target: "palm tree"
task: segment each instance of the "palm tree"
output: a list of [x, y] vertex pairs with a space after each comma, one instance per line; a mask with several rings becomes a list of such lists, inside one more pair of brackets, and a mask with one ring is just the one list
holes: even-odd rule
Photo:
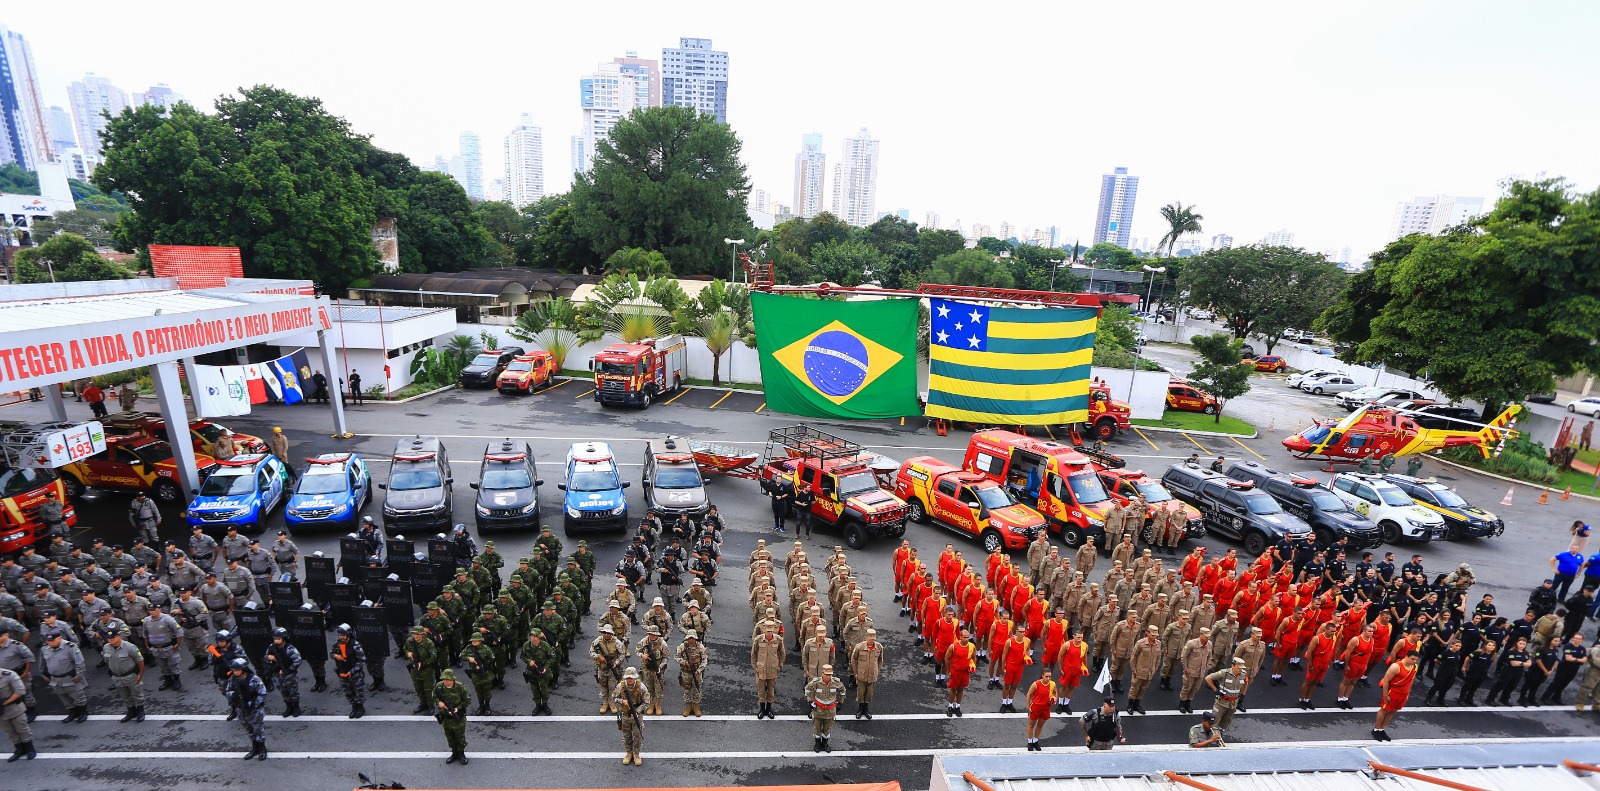
[[446, 352], [452, 356], [457, 361], [457, 367], [464, 367], [482, 350], [478, 339], [471, 335], [457, 334], [450, 338], [446, 345]]
[[1158, 242], [1157, 249], [1164, 245], [1167, 250], [1167, 258], [1172, 257], [1173, 249], [1181, 237], [1187, 234], [1201, 232], [1203, 216], [1193, 211], [1194, 205], [1186, 207], [1179, 202], [1175, 202], [1161, 207], [1160, 212], [1169, 225], [1169, 230]]
[[673, 273], [669, 262], [660, 252], [636, 247], [622, 248], [612, 254], [605, 263], [604, 274], [638, 275], [642, 280], [654, 277], [671, 277]]
[[720, 359], [732, 346], [736, 338], [734, 316], [725, 310], [719, 309], [701, 320], [696, 332], [702, 339], [707, 349], [713, 356], [713, 373], [712, 386], [720, 386]]

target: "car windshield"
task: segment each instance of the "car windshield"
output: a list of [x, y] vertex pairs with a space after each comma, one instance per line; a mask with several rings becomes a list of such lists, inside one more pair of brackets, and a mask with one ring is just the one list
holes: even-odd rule
[[220, 471], [207, 477], [200, 490], [200, 496], [214, 497], [249, 494], [255, 490], [255, 474], [253, 469], [246, 468], [224, 472]]
[[1414, 504], [1413, 500], [1401, 490], [1397, 487], [1384, 487], [1378, 489], [1381, 498], [1387, 506], [1405, 506]]
[[527, 361], [514, 361], [507, 366], [506, 370], [514, 372], [524, 372], [531, 371], [532, 367], [531, 363]]
[[169, 445], [163, 443], [142, 446], [133, 451], [140, 459], [148, 464], [155, 465], [172, 459], [172, 452]]
[[348, 478], [341, 466], [313, 465], [301, 477], [296, 488], [296, 494], [315, 495], [345, 492]]
[[525, 464], [521, 463], [494, 463], [484, 465], [481, 488], [495, 490], [524, 489], [532, 486], [532, 480]]
[[976, 495], [980, 504], [989, 509], [997, 509], [1015, 505], [1016, 502], [1005, 487], [993, 486], [976, 489]]
[[632, 375], [636, 372], [636, 367], [634, 363], [599, 362], [596, 367], [597, 373], [612, 375]]
[[470, 366], [485, 367], [491, 367], [497, 364], [500, 355], [488, 354], [479, 354], [469, 364]]
[[1086, 472], [1068, 476], [1067, 480], [1076, 501], [1080, 504], [1095, 503], [1110, 499], [1098, 477], [1095, 473]]
[[1425, 487], [1438, 499], [1438, 504], [1443, 507], [1464, 507], [1469, 504], [1455, 492], [1441, 484], [1430, 484]]
[[690, 489], [700, 487], [703, 483], [698, 468], [692, 464], [684, 465], [658, 465], [655, 475], [654, 487], [664, 489]]
[[388, 485], [391, 490], [405, 491], [437, 488], [443, 485], [436, 465], [424, 462], [396, 463], [392, 468]]
[[1282, 513], [1282, 510], [1277, 501], [1270, 496], [1263, 493], [1245, 494], [1246, 504], [1251, 513], [1259, 515], [1266, 515]]
[[1331, 492], [1320, 488], [1307, 489], [1314, 508], [1321, 511], [1331, 511], [1335, 512], [1346, 510], [1344, 502]]
[[218, 437], [221, 436], [223, 429], [215, 424], [209, 423], [204, 423], [191, 428], [202, 437], [206, 442], [215, 442]]
[[870, 472], [859, 472], [839, 476], [839, 491], [842, 496], [850, 496], [879, 489], [879, 485], [876, 478]]
[[568, 489], [572, 491], [608, 491], [620, 488], [620, 483], [616, 469], [607, 463], [575, 462], [572, 468]]
[[1164, 502], [1173, 499], [1172, 495], [1160, 482], [1152, 480], [1138, 483], [1134, 485], [1148, 503]]

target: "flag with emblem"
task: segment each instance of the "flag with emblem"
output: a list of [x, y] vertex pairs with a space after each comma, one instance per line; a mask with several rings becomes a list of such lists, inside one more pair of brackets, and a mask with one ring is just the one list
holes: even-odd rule
[[1000, 307], [935, 298], [930, 300], [928, 416], [986, 424], [1015, 425], [1052, 425], [1086, 421], [1097, 312], [1091, 307], [1043, 308]]
[[853, 302], [808, 299], [755, 292], [751, 295], [756, 331], [760, 342], [762, 378], [768, 409], [802, 416], [862, 419], [897, 417], [918, 414], [916, 361], [917, 301], [908, 299]]

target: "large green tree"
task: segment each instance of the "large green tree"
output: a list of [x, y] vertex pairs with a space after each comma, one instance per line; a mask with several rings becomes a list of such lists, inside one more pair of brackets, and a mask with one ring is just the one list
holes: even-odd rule
[[1096, 268], [1104, 268], [1124, 270], [1137, 269], [1142, 261], [1131, 251], [1109, 242], [1102, 242], [1094, 245], [1081, 255], [1084, 264]]
[[473, 211], [479, 223], [494, 241], [491, 253], [497, 262], [507, 266], [527, 265], [527, 261], [521, 256], [526, 256], [533, 234], [530, 220], [507, 201], [485, 201], [475, 205]]
[[1238, 340], [1253, 333], [1264, 336], [1269, 354], [1287, 328], [1311, 326], [1321, 312], [1341, 291], [1347, 277], [1338, 266], [1330, 263], [1320, 254], [1283, 246], [1250, 245], [1209, 251], [1186, 262], [1178, 286], [1188, 292], [1190, 304], [1214, 310]]
[[1492, 411], [1502, 404], [1553, 388], [1554, 380], [1582, 369], [1600, 370], [1600, 207], [1600, 192], [1577, 193], [1562, 179], [1508, 181], [1505, 195], [1486, 216], [1439, 236], [1411, 236], [1396, 242], [1374, 258], [1372, 270], [1353, 280], [1342, 297], [1323, 314], [1322, 323], [1336, 338], [1357, 344], [1350, 355], [1359, 361], [1382, 361], [1410, 371], [1423, 371], [1446, 396], [1479, 400]]
[[600, 258], [627, 246], [662, 251], [680, 275], [722, 272], [728, 249], [723, 238], [745, 238], [751, 224], [745, 207], [750, 187], [739, 156], [741, 144], [730, 128], [693, 108], [674, 106], [636, 110], [614, 126], [607, 139], [598, 143], [593, 169], [577, 178], [570, 197], [576, 231]]
[[950, 253], [937, 258], [922, 276], [921, 282], [943, 284], [1003, 288], [1011, 288], [1014, 284], [1014, 278], [1007, 266], [988, 251], [974, 248]]
[[1251, 389], [1249, 378], [1251, 367], [1239, 364], [1242, 341], [1232, 339], [1225, 333], [1194, 336], [1191, 342], [1202, 359], [1188, 377], [1191, 381], [1218, 399], [1219, 403], [1216, 413], [1216, 422], [1220, 422], [1221, 413], [1227, 402]]
[[130, 278], [132, 274], [109, 260], [102, 258], [88, 240], [76, 234], [63, 232], [53, 235], [40, 245], [20, 250], [15, 254], [13, 282], [25, 283], [67, 282]]
[[863, 242], [846, 241], [842, 242], [829, 242], [814, 248], [811, 260], [810, 273], [818, 280], [846, 286], [856, 286], [873, 278], [881, 262], [881, 256], [874, 247]]

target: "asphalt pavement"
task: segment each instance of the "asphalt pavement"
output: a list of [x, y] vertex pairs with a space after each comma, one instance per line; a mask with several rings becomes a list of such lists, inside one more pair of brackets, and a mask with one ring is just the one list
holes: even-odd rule
[[[709, 491], [730, 525], [709, 643], [712, 657], [701, 719], [683, 719], [679, 691], [669, 685], [664, 716], [648, 718], [643, 768], [621, 766], [621, 740], [612, 717], [598, 715], [598, 695], [580, 648], [573, 659], [574, 675], [552, 694], [553, 717], [533, 718], [526, 686], [513, 674], [494, 700], [495, 718], [468, 718], [470, 767], [446, 766], [444, 736], [432, 719], [408, 715], [415, 703], [399, 661], [389, 661], [390, 691], [369, 694], [367, 718], [353, 723], [338, 689], [312, 695], [304, 683], [304, 718], [269, 717], [266, 728], [273, 761], [241, 763], [248, 741], [204, 672], [188, 673], [183, 692], [156, 692], [151, 675], [147, 723], [124, 725], [104, 671], [91, 671], [91, 722], [63, 726], [59, 701], [40, 687], [41, 716], [34, 726], [40, 759], [6, 766], [5, 788], [355, 787], [357, 771], [412, 787], [615, 787], [849, 782], [897, 779], [908, 788], [925, 788], [934, 751], [1023, 751], [1023, 715], [997, 715], [998, 693], [973, 686], [960, 720], [944, 717], [944, 691], [934, 688], [893, 601], [888, 566], [893, 543], [878, 542], [850, 556], [891, 658], [869, 721], [855, 720], [844, 705], [830, 756], [813, 754], [801, 696], [802, 675], [792, 656], [779, 685], [778, 720], [758, 722], [748, 659], [749, 611], [744, 599], [745, 558], [770, 531], [767, 506], [754, 481], [714, 478]], [[845, 436], [895, 459], [925, 454], [959, 462], [968, 434], [957, 430], [942, 438], [919, 418], [862, 422], [806, 421], [770, 412], [760, 395], [694, 390], [645, 410], [600, 408], [579, 381], [524, 398], [459, 389], [407, 404], [370, 404], [348, 409], [352, 439], [331, 439], [327, 410], [310, 405], [258, 407], [253, 415], [219, 422], [255, 435], [283, 425], [295, 457], [353, 449], [372, 462], [375, 481], [387, 479], [386, 458], [397, 440], [420, 432], [442, 438], [456, 470], [454, 520], [472, 525], [472, 482], [486, 443], [509, 436], [529, 440], [540, 464], [542, 515], [560, 531], [559, 470], [570, 443], [609, 440], [622, 461], [625, 479], [638, 480], [644, 439], [671, 434], [761, 450], [769, 429], [802, 421]], [[1513, 505], [1499, 506], [1506, 484], [1432, 464], [1426, 470], [1509, 522], [1504, 537], [1416, 547], [1431, 572], [1472, 562], [1480, 591], [1496, 594], [1502, 613], [1517, 614], [1528, 590], [1547, 574], [1549, 557], [1566, 546], [1566, 525], [1593, 512], [1589, 501], [1534, 503], [1534, 493], [1520, 486]], [[1261, 426], [1260, 437], [1243, 440], [1149, 431], [1118, 437], [1111, 449], [1153, 474], [1195, 452], [1261, 460], [1281, 469], [1316, 474], [1314, 464], [1291, 459], [1278, 442], [1316, 415], [1342, 413], [1330, 401], [1290, 390], [1273, 377], [1257, 377], [1257, 388], [1228, 404], [1228, 410]], [[1253, 689], [1248, 713], [1238, 718], [1229, 739], [1238, 751], [1253, 742], [1320, 742], [1367, 738], [1377, 690], [1357, 689], [1354, 712], [1332, 709], [1333, 689], [1321, 690], [1317, 711], [1294, 709], [1295, 688]], [[1594, 733], [1598, 718], [1564, 709], [1434, 709], [1411, 706], [1390, 727], [1395, 738], [1479, 741], [1496, 738], [1568, 739]], [[1151, 690], [1144, 702], [1151, 715], [1126, 717], [1130, 747], [1179, 744], [1196, 717], [1176, 713], [1176, 693]], [[127, 541], [126, 494], [93, 492], [81, 502], [78, 540]], [[977, 558], [981, 547], [931, 525], [910, 525], [907, 537], [931, 554], [950, 541]], [[1059, 718], [1046, 729], [1046, 749], [1082, 750], [1076, 722]], [[624, 547], [623, 533], [587, 535], [604, 576]], [[531, 530], [485, 535], [512, 561], [533, 543]], [[303, 552], [337, 553], [337, 534], [302, 532], [292, 536]], [[167, 507], [161, 535], [181, 540], [187, 533], [178, 507]], [[45, 419], [39, 406], [23, 404], [0, 409], [0, 419]], [[806, 545], [817, 554], [841, 541], [821, 532]], [[1081, 712], [1096, 695], [1086, 684], [1074, 701]], [[642, 513], [642, 492], [628, 489], [630, 513]], [[276, 514], [264, 526], [269, 537], [283, 522]], [[1213, 553], [1235, 545], [1209, 536]], [[283, 711], [275, 693], [268, 711]], [[576, 537], [561, 536], [569, 552]]]

